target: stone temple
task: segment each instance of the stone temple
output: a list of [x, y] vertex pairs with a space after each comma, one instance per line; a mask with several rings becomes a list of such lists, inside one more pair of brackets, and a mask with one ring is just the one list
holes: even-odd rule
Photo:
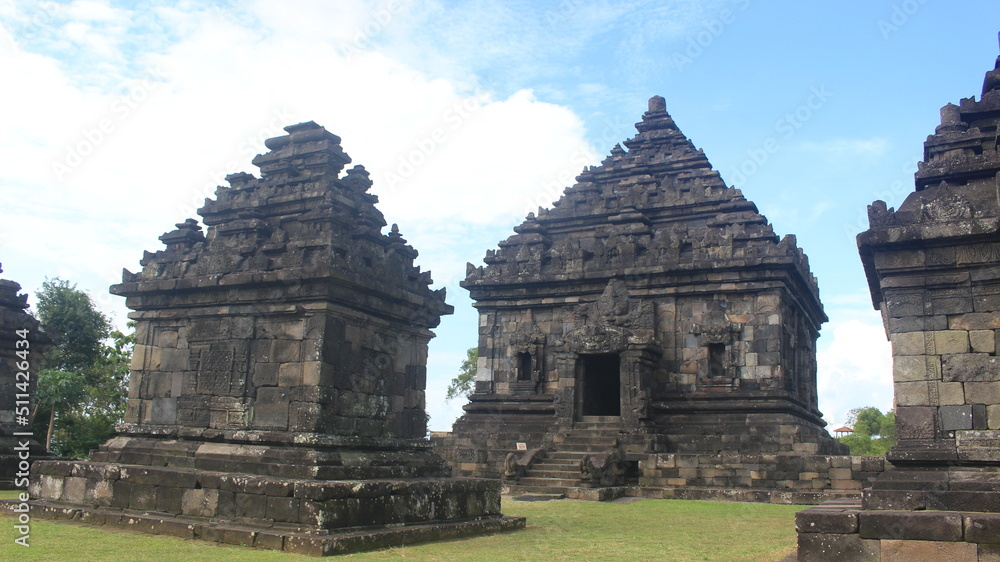
[[[770, 455], [769, 459], [743, 459], [754, 466], [777, 463], [773, 455], [847, 454], [847, 448], [829, 437], [817, 406], [815, 343], [825, 316], [807, 259], [791, 234], [780, 239], [752, 202], [725, 183], [706, 158], [678, 129], [660, 97], [653, 97], [633, 138], [614, 148], [601, 165], [586, 169], [551, 209], [528, 215], [512, 236], [487, 253], [484, 267], [469, 265], [465, 283], [479, 312], [479, 360], [474, 392], [450, 435], [439, 438], [440, 450], [464, 476], [505, 476], [517, 490], [543, 492], [641, 482], [656, 473], [654, 453], [701, 455]], [[749, 468], [742, 486], [752, 486]], [[652, 470], [639, 472], [641, 460]], [[846, 479], [852, 477], [848, 458]]]
[[891, 466], [865, 491], [861, 502], [828, 504], [798, 513], [799, 560], [891, 559], [930, 560], [1000, 560], [1000, 293], [1000, 146], [997, 135], [1000, 124], [1000, 57], [993, 71], [987, 72], [980, 101], [970, 98], [941, 108], [941, 123], [924, 143], [924, 157], [915, 175], [915, 189], [895, 211], [879, 200], [869, 207], [870, 229], [857, 237], [875, 308], [881, 311], [892, 349], [897, 445], [885, 455]]
[[43, 355], [53, 342], [40, 328], [39, 322], [27, 312], [27, 295], [19, 292], [21, 288], [17, 282], [0, 278], [0, 446], [0, 489], [24, 489], [30, 461], [51, 457], [45, 450], [43, 445], [31, 438], [32, 429], [27, 420], [35, 404], [37, 379]]
[[444, 290], [431, 290], [431, 276], [412, 264], [417, 254], [394, 227], [383, 235], [385, 221], [368, 189], [372, 184], [362, 165], [340, 173], [350, 160], [337, 137], [313, 122], [286, 127], [287, 135], [267, 140], [269, 152], [254, 158], [262, 177], [234, 173], [199, 212], [208, 231], [191, 218], [159, 238], [167, 248], [143, 256], [141, 273], [127, 272], [111, 292], [125, 297], [137, 330], [128, 407], [121, 433], [92, 453], [90, 462], [49, 461], [36, 463], [31, 489], [39, 513], [58, 518], [74, 518], [150, 532], [318, 555], [333, 554], [524, 527], [524, 520], [500, 515], [500, 482], [455, 478], [426, 438], [425, 396], [427, 345], [441, 316], [453, 311], [444, 301]]

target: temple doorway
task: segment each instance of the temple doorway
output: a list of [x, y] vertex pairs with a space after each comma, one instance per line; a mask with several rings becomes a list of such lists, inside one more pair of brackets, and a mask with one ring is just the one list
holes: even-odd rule
[[619, 416], [621, 411], [620, 402], [621, 398], [620, 389], [620, 358], [617, 353], [611, 354], [601, 354], [581, 355], [579, 361], [581, 393], [581, 403], [580, 416]]

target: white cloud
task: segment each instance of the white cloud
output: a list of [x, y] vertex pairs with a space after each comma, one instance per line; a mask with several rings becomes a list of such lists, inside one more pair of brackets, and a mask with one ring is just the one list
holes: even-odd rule
[[841, 310], [837, 315], [839, 319], [823, 330], [828, 334], [832, 333], [832, 340], [824, 341], [827, 335], [820, 339], [817, 355], [819, 407], [828, 421], [836, 425], [844, 424], [849, 410], [859, 407], [873, 406], [885, 411], [893, 407], [892, 368], [891, 348], [886, 338], [885, 332], [876, 312], [863, 314], [859, 311], [854, 315]]
[[[375, 193], [384, 194], [382, 208], [387, 215], [406, 217], [433, 217], [473, 224], [488, 224], [508, 221], [513, 216], [522, 216], [542, 205], [548, 206], [586, 165], [595, 161], [598, 157], [583, 140], [584, 128], [578, 117], [564, 107], [538, 102], [529, 91], [519, 91], [506, 100], [484, 103], [452, 96], [454, 102], [415, 137], [384, 152], [393, 159], [375, 162]], [[558, 191], [545, 188], [549, 184], [560, 184]]]
[[[287, 11], [265, 1], [242, 9], [208, 9], [196, 2], [132, 13], [131, 25], [121, 25], [122, 11], [106, 11], [107, 4], [78, 2], [54, 11], [34, 28], [26, 7], [0, 19], [0, 63], [6, 83], [20, 86], [0, 91], [0, 103], [11, 109], [0, 132], [0, 167], [3, 171], [4, 206], [0, 207], [0, 251], [5, 277], [19, 281], [27, 292], [37, 290], [45, 278], [59, 276], [76, 283], [124, 325], [126, 311], [122, 299], [108, 295], [108, 286], [120, 280], [122, 267], [136, 271], [143, 251], [161, 248], [156, 237], [195, 213], [228, 172], [257, 172], [250, 162], [266, 138], [281, 135], [283, 126], [312, 119], [342, 137], [345, 150], [372, 173], [381, 209], [421, 253], [417, 264], [433, 271], [437, 286], [455, 286], [465, 273], [465, 262], [480, 260], [486, 248], [509, 235], [515, 217], [552, 202], [596, 154], [585, 144], [582, 120], [565, 107], [538, 101], [529, 90], [501, 94], [475, 90], [476, 76], [434, 77], [373, 48], [347, 49], [373, 20], [373, 4], [357, 2], [303, 4]], [[475, 337], [474, 330], [433, 340], [429, 372], [429, 408], [440, 424], [460, 411], [461, 399], [438, 411], [443, 390]], [[410, 175], [390, 185], [388, 176], [439, 128], [445, 133]], [[360, 46], [377, 45], [377, 34]], [[379, 33], [391, 34], [396, 21]], [[468, 248], [470, 240], [487, 242]]]

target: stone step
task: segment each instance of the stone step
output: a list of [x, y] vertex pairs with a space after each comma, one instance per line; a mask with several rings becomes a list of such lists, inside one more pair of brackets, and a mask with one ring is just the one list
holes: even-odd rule
[[555, 442], [570, 443], [576, 443], [584, 441], [599, 441], [602, 443], [614, 443], [618, 436], [618, 434], [610, 435], [601, 434], [587, 435], [572, 433], [572, 434], [564, 436], [561, 441], [557, 441]]
[[575, 479], [580, 477], [581, 473], [580, 469], [572, 470], [538, 470], [531, 468], [524, 477], [537, 478]]
[[553, 454], [568, 453], [577, 453], [581, 455], [598, 453], [606, 451], [610, 449], [610, 447], [606, 445], [577, 445], [570, 448], [566, 448], [549, 454], [549, 458], [561, 458], [559, 457], [552, 457]]
[[556, 452], [551, 452], [546, 455], [546, 460], [550, 461], [557, 460], [573, 460], [578, 463], [584, 456], [594, 454], [590, 451], [554, 451]]
[[[577, 462], [580, 457], [573, 456], [571, 457], [566, 455], [572, 451], [555, 451], [549, 453], [545, 458], [537, 461], [531, 465], [532, 467], [543, 464], [551, 464], [566, 465], [572, 462]], [[557, 456], [550, 456], [555, 455]]]
[[620, 424], [621, 420], [620, 416], [581, 416], [577, 424], [583, 423], [584, 424]]
[[565, 428], [561, 430], [561, 433], [568, 433], [578, 431], [594, 431], [620, 433], [624, 430], [617, 424], [585, 423], [577, 423], [571, 428]]
[[582, 443], [601, 443], [610, 446], [616, 441], [616, 436], [603, 435], [601, 436], [567, 436], [560, 439], [553, 439], [553, 443], [564, 446]]
[[509, 485], [509, 495], [513, 496], [528, 495], [558, 495], [565, 498], [566, 487], [560, 486], [531, 486]]
[[531, 471], [570, 471], [575, 469], [578, 465], [578, 463], [566, 461], [568, 462], [541, 462], [531, 465], [528, 470]]
[[518, 480], [518, 486], [525, 486], [551, 488], [564, 487], [579, 487], [581, 483], [581, 478], [551, 478], [529, 477], [523, 477]]
[[554, 443], [564, 445], [568, 444], [587, 443], [601, 443], [609, 446], [616, 441], [616, 436], [596, 436], [573, 435], [564, 437], [560, 440], [553, 440]]
[[512, 492], [511, 494], [516, 500], [523, 501], [545, 501], [550, 500], [563, 499], [566, 497], [566, 493], [536, 493], [527, 491], [525, 492], [521, 492], [516, 494]]

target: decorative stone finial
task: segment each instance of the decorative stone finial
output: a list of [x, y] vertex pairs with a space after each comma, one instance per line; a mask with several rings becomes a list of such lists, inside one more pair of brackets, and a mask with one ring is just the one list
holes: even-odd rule
[[652, 113], [657, 112], [665, 112], [666, 110], [665, 98], [657, 95], [650, 98], [648, 104], [648, 112]]
[[[994, 70], [987, 72], [984, 81], [982, 95], [985, 96], [989, 92], [1000, 89], [1000, 56], [997, 56]], [[998, 33], [998, 43], [1000, 43], [1000, 33]]]
[[961, 121], [960, 108], [956, 105], [949, 103], [942, 107], [940, 111], [941, 119], [941, 124], [935, 130], [936, 135], [943, 132], [965, 131], [968, 130], [968, 124]]

